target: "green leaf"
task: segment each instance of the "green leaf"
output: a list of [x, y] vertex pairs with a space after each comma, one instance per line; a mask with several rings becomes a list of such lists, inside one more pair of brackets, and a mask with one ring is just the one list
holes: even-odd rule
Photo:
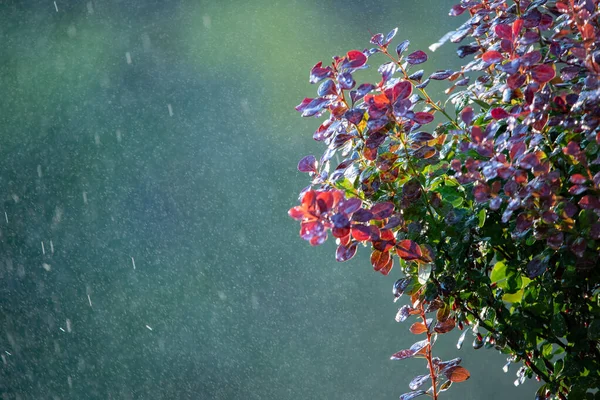
[[485, 225], [486, 218], [487, 212], [486, 214], [486, 209], [481, 209], [478, 214], [478, 227], [481, 228]]
[[548, 358], [552, 357], [553, 347], [551, 343], [547, 343], [542, 346], [542, 353], [543, 357]]
[[552, 318], [551, 324], [551, 328], [556, 336], [560, 338], [566, 335], [567, 329], [566, 321], [565, 321], [563, 316], [559, 313], [556, 313]]
[[491, 273], [490, 279], [492, 283], [495, 283], [500, 287], [504, 288], [505, 286], [504, 282], [506, 278], [506, 274], [507, 268], [505, 263], [501, 261], [495, 264]]
[[587, 334], [589, 339], [592, 340], [599, 340], [600, 338], [600, 319], [594, 319], [589, 325]]

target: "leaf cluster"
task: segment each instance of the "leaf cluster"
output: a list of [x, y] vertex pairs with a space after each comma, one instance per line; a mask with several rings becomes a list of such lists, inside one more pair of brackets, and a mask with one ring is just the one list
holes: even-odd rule
[[[311, 69], [310, 82], [319, 85], [316, 98], [306, 98], [295, 108], [305, 116], [328, 116], [312, 137], [327, 147], [319, 160], [312, 155], [302, 158], [297, 169], [310, 175], [311, 183], [300, 195], [301, 204], [291, 209], [289, 215], [301, 222], [301, 236], [315, 246], [324, 242], [330, 230], [337, 242], [336, 260], [345, 261], [355, 256], [359, 243], [370, 248], [372, 268], [387, 276], [397, 262], [401, 277], [393, 287], [396, 297], [408, 292], [411, 303], [402, 307], [397, 317], [400, 322], [413, 313], [422, 319], [409, 330], [427, 336], [425, 344], [394, 354], [394, 360], [421, 355], [428, 360], [429, 378], [416, 377], [404, 399], [427, 393], [437, 399], [441, 378], [454, 382], [430, 351], [437, 335], [457, 327], [474, 335], [474, 348], [491, 347], [508, 355], [509, 363], [522, 362], [515, 385], [533, 376], [544, 382], [537, 393], [537, 398], [593, 398], [593, 389], [600, 386], [600, 103], [600, 28], [598, 0], [533, 1], [463, 0], [449, 11], [452, 16], [468, 13], [470, 19], [429, 48], [433, 50], [446, 42], [458, 43], [457, 56], [469, 60], [457, 71], [441, 69], [426, 77], [417, 67], [429, 58], [424, 50], [409, 51], [408, 39], [391, 47], [396, 31], [371, 37], [372, 49], [352, 50], [325, 67], [321, 61]], [[375, 56], [385, 59], [378, 69], [380, 82], [357, 84], [354, 77]], [[448, 81], [445, 102], [434, 102], [425, 89], [431, 80]], [[429, 391], [416, 389], [428, 379], [433, 381]], [[437, 310], [435, 325], [425, 314]], [[436, 116], [444, 120], [433, 128]]]

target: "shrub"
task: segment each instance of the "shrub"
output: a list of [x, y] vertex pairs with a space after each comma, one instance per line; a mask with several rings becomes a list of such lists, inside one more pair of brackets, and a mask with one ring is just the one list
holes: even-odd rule
[[[310, 71], [310, 83], [319, 83], [317, 98], [306, 98], [296, 108], [304, 117], [329, 115], [312, 137], [328, 146], [318, 161], [312, 154], [299, 160], [298, 169], [309, 174], [312, 183], [300, 193], [300, 205], [290, 209], [289, 216], [301, 222], [300, 236], [314, 246], [324, 243], [330, 230], [337, 243], [336, 260], [345, 261], [354, 256], [360, 243], [370, 248], [372, 268], [387, 276], [396, 263], [401, 277], [394, 284], [394, 297], [408, 296], [410, 301], [399, 309], [396, 319], [401, 322], [413, 315], [418, 318], [409, 331], [426, 338], [391, 356], [395, 360], [421, 356], [427, 361], [429, 372], [410, 381], [410, 392], [400, 396], [405, 400], [426, 394], [435, 399], [453, 383], [467, 379], [470, 373], [460, 365], [460, 358], [442, 362], [431, 353], [436, 336], [457, 328], [463, 331], [458, 344], [459, 349], [468, 330], [474, 335], [474, 348], [490, 347], [508, 355], [509, 363], [520, 363], [515, 386], [534, 376], [542, 382], [535, 398], [592, 398], [600, 380], [600, 300], [599, 296], [600, 204], [600, 32], [598, 0], [528, 1], [464, 0], [449, 11], [452, 16], [468, 13], [470, 19], [429, 48], [433, 51], [445, 42], [460, 43], [458, 57], [471, 60], [457, 70], [441, 69], [427, 77], [416, 67], [429, 59], [425, 51], [409, 51], [408, 39], [392, 47], [396, 29], [387, 35], [377, 34], [370, 39], [375, 48], [350, 51], [327, 66], [319, 62]], [[387, 61], [379, 67], [380, 82], [356, 84], [354, 77], [373, 56]], [[431, 80], [450, 82], [443, 102], [434, 101], [425, 90]], [[432, 127], [435, 117], [443, 121]], [[428, 380], [429, 390], [420, 389]]]

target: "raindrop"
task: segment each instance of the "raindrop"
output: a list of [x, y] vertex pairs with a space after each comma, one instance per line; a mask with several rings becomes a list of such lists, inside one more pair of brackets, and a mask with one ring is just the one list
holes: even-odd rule
[[67, 318], [66, 320], [66, 324], [67, 332], [71, 333], [72, 331], [72, 327], [71, 320]]
[[42, 178], [42, 167], [43, 166], [39, 165], [37, 167], [37, 173], [39, 178]]
[[134, 271], [136, 268], [136, 266], [135, 261], [133, 257], [131, 257], [132, 264]]
[[51, 269], [51, 265], [46, 263], [43, 263], [42, 266], [46, 271], [50, 271]]
[[45, 250], [44, 243], [45, 242], [41, 241], [42, 252], [44, 256], [45, 254]]
[[90, 15], [94, 14], [94, 11], [93, 4], [90, 0], [87, 4], [87, 10], [89, 15], [90, 13]]
[[83, 191], [82, 196], [83, 196], [83, 200], [84, 204], [87, 204], [88, 203], [87, 192], [85, 191]]
[[132, 64], [132, 58], [130, 52], [126, 52], [125, 55], [127, 63], [128, 64]]
[[204, 15], [202, 18], [204, 27], [208, 29], [211, 28], [211, 17], [207, 15]]
[[58, 7], [56, 1], [54, 1], [54, 4], [56, 12], [59, 12]]
[[171, 103], [167, 104], [169, 115], [171, 118], [173, 115], [173, 109], [171, 104], [169, 104]]

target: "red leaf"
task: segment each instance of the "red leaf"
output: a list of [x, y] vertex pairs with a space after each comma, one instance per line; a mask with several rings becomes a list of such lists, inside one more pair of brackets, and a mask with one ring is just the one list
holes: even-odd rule
[[421, 258], [422, 254], [421, 250], [417, 243], [409, 239], [405, 239], [400, 242], [396, 245], [396, 251], [399, 257], [407, 261], [415, 260]]
[[454, 382], [461, 382], [466, 380], [469, 379], [470, 375], [469, 371], [463, 367], [461, 366], [456, 366], [450, 368], [445, 371], [444, 370], [444, 374], [449, 381]]
[[352, 237], [358, 241], [366, 241], [370, 239], [371, 235], [371, 231], [369, 227], [361, 224], [354, 224], [351, 229], [351, 233]]
[[512, 26], [512, 35], [513, 37], [517, 37], [519, 34], [523, 25], [523, 21], [522, 19], [519, 19], [515, 20]]
[[382, 269], [389, 262], [391, 257], [389, 252], [383, 252], [376, 250], [374, 250], [371, 255], [371, 263], [374, 268], [375, 271], [378, 271]]
[[496, 36], [497, 36], [502, 39], [512, 40], [512, 31], [510, 26], [505, 24], [497, 24], [494, 29]]
[[498, 107], [491, 110], [491, 115], [493, 119], [499, 120], [504, 119], [509, 117], [510, 115], [507, 111], [499, 107]]
[[532, 68], [531, 75], [534, 80], [539, 83], [545, 83], [551, 81], [555, 77], [556, 73], [553, 67], [547, 64], [541, 64]]
[[490, 64], [500, 63], [503, 59], [503, 57], [501, 53], [497, 51], [493, 50], [489, 50], [482, 55], [482, 59], [485, 63]]
[[363, 66], [367, 61], [367, 57], [360, 51], [356, 50], [352, 50], [347, 53], [347, 61], [348, 62], [344, 63], [344, 67], [351, 68], [357, 68]]
[[417, 352], [410, 349], [406, 349], [395, 353], [389, 358], [392, 360], [401, 360], [405, 359], [410, 358]]
[[422, 125], [427, 124], [433, 121], [435, 117], [431, 114], [427, 112], [417, 112], [414, 117], [413, 119], [418, 123]]
[[507, 80], [507, 84], [509, 88], [514, 90], [520, 87], [524, 84], [526, 80], [526, 76], [517, 72], [509, 77]]
[[372, 219], [379, 220], [381, 220], [387, 218], [392, 215], [392, 214], [394, 210], [394, 204], [391, 202], [384, 202], [382, 203], [378, 203], [373, 206], [370, 211], [371, 211], [373, 215]]
[[409, 97], [412, 93], [412, 85], [407, 81], [399, 81], [393, 88], [393, 99], [394, 101], [398, 99], [405, 99]]
[[452, 7], [449, 13], [450, 16], [458, 16], [462, 14], [467, 9], [460, 4], [457, 4]]
[[456, 324], [454, 319], [453, 318], [449, 318], [442, 322], [438, 322], [434, 327], [435, 332], [442, 334], [449, 332], [454, 329], [454, 328]]

